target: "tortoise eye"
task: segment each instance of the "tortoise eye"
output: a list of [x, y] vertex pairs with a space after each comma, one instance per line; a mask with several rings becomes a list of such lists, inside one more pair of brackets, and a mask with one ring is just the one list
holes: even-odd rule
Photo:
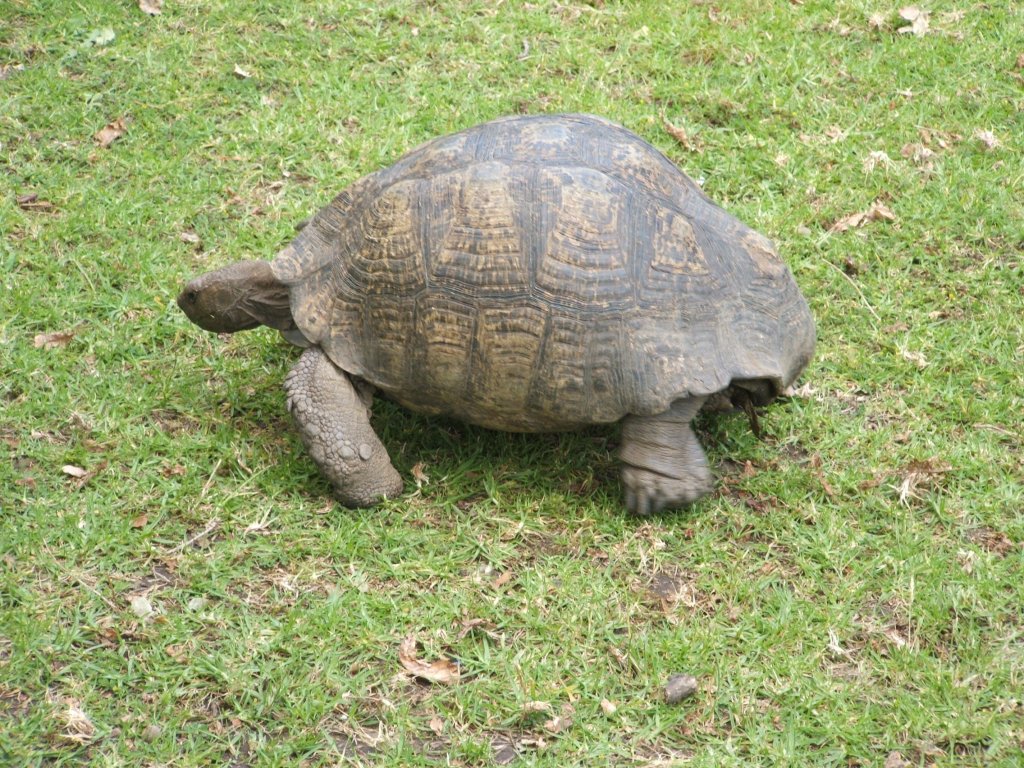
[[186, 298], [190, 303], [194, 303], [196, 300], [198, 295], [196, 291], [187, 291]]

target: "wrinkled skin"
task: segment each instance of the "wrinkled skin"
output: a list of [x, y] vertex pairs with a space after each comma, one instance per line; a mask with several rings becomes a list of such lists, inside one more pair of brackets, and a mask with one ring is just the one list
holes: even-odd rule
[[241, 261], [199, 276], [190, 281], [177, 298], [177, 303], [191, 321], [205, 330], [217, 333], [231, 333], [256, 327], [262, 324], [283, 331], [288, 331], [296, 328], [291, 314], [288, 289], [274, 277], [268, 261]]

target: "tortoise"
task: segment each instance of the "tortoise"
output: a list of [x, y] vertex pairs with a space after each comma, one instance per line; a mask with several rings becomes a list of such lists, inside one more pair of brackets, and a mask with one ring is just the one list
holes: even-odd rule
[[765, 406], [802, 372], [814, 351], [815, 325], [807, 304], [772, 243], [710, 201], [700, 187], [650, 144], [619, 125], [588, 114], [505, 117], [423, 144], [384, 169], [356, 181], [316, 214], [272, 261], [241, 261], [195, 278], [182, 291], [177, 302], [192, 321], [208, 331], [229, 333], [266, 324], [305, 349], [285, 380], [287, 406], [312, 457], [345, 506], [369, 506], [400, 494], [404, 484], [369, 422], [370, 403], [375, 391], [414, 411], [447, 415], [494, 430], [529, 432], [558, 431], [621, 421], [621, 471], [627, 510], [641, 515], [691, 503], [713, 489], [712, 472], [690, 423], [710, 396]]

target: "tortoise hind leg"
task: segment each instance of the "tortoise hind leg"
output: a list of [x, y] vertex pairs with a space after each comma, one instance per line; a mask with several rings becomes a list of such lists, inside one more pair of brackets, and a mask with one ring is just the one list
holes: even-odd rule
[[704, 452], [689, 424], [704, 402], [705, 397], [692, 397], [677, 400], [668, 411], [652, 416], [630, 416], [625, 419], [622, 430], [622, 443], [619, 455], [624, 464], [622, 477], [626, 490], [626, 507], [633, 514], [644, 515], [694, 502], [713, 488], [713, 479]]
[[313, 347], [305, 351], [285, 379], [288, 408], [297, 422], [302, 440], [324, 476], [329, 480], [339, 501], [349, 507], [371, 506], [386, 497], [395, 498], [404, 488], [401, 478], [392, 465], [387, 452], [370, 425], [368, 401], [363, 399], [347, 375], [333, 364], [319, 348]]

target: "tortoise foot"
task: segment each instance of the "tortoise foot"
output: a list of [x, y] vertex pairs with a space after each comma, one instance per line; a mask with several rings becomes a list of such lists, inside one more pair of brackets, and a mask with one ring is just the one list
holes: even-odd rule
[[694, 502], [713, 489], [713, 479], [709, 470], [705, 467], [700, 471], [693, 472], [683, 477], [669, 477], [656, 472], [636, 467], [627, 466], [622, 469], [622, 478], [625, 489], [625, 503], [629, 513], [641, 516], [657, 513], [667, 509], [677, 508]]
[[706, 398], [695, 397], [677, 400], [667, 412], [651, 416], [630, 416], [624, 421], [620, 454], [623, 463], [622, 478], [626, 491], [626, 505], [629, 512], [638, 515], [646, 515], [694, 502], [713, 488], [713, 478], [704, 453], [689, 424]]

